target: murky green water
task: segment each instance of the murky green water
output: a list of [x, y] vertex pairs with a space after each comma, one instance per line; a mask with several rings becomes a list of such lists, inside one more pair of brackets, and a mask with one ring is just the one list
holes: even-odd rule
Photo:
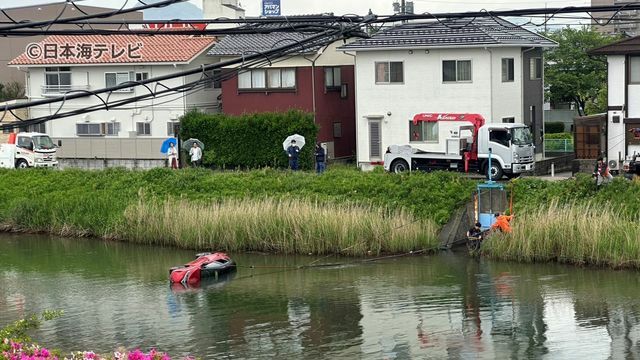
[[[193, 252], [92, 240], [0, 235], [0, 325], [46, 309], [63, 309], [66, 315], [44, 325], [33, 337], [47, 346], [67, 350], [113, 351], [117, 345], [147, 349], [154, 346], [175, 355], [191, 354], [205, 358], [358, 359], [488, 358], [620, 358], [640, 356], [640, 302], [639, 273], [579, 268], [556, 265], [527, 265], [474, 260], [460, 255], [402, 258], [365, 264], [337, 266], [303, 270], [286, 270], [279, 267], [309, 264], [315, 257], [290, 257], [250, 254], [232, 254], [239, 264], [256, 268], [242, 267], [232, 278], [204, 284], [201, 288], [181, 291], [169, 288], [167, 268], [192, 259]], [[333, 258], [321, 262], [353, 261]]]

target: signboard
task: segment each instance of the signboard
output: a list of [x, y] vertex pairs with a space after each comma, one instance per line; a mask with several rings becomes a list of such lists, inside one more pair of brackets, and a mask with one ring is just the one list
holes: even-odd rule
[[280, 0], [262, 0], [262, 12], [263, 16], [279, 16], [281, 15], [281, 11]]

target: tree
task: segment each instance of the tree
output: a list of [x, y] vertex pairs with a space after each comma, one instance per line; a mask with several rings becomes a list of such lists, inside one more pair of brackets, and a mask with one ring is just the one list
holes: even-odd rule
[[578, 29], [567, 27], [557, 31], [544, 34], [558, 43], [558, 47], [553, 48], [545, 53], [545, 82], [548, 87], [546, 96], [551, 103], [564, 102], [574, 102], [578, 107], [579, 114], [584, 115], [589, 102], [589, 110], [596, 111], [604, 105], [598, 100], [598, 96], [607, 85], [607, 64], [605, 56], [589, 56], [586, 51], [609, 44], [621, 38], [600, 33], [590, 28]]
[[25, 88], [23, 84], [15, 81], [4, 84], [0, 82], [0, 101], [6, 101], [11, 100], [20, 99], [25, 97]]

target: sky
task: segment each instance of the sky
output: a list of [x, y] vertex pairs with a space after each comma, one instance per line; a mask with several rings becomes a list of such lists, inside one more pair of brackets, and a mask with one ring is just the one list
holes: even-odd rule
[[[432, 12], [430, 13], [473, 11], [484, 9], [489, 10], [503, 10], [529, 8], [575, 6], [585, 6], [590, 4], [590, 0], [540, 0], [536, 1], [522, 0], [414, 0], [415, 13]], [[327, 12], [332, 12], [337, 15], [352, 14], [365, 15], [370, 9], [376, 14], [391, 14], [393, 0], [281, 0], [281, 7], [284, 15], [307, 14], [315, 14]], [[104, 6], [117, 8], [122, 6], [125, 1], [129, 4], [136, 4], [137, 0], [80, 0], [87, 5]], [[62, 0], [0, 0], [0, 8], [55, 2], [59, 2]], [[259, 16], [261, 9], [261, 0], [240, 0], [241, 5], [246, 11], [247, 16]], [[202, 7], [202, 0], [188, 0], [198, 7]]]

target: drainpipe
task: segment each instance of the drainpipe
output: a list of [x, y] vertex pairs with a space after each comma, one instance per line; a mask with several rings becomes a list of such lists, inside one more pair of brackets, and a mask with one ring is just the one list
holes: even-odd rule
[[315, 64], [317, 60], [322, 54], [322, 52], [320, 52], [312, 59], [310, 59], [305, 56], [303, 56], [304, 59], [310, 62], [311, 62], [312, 74], [311, 72], [312, 88], [312, 110], [315, 124], [317, 122], [316, 115], [316, 99], [315, 78]]
[[[493, 52], [487, 47], [484, 48], [489, 52], [490, 56], [490, 88], [489, 92], [490, 100], [490, 115], [489, 117], [492, 124], [494, 122], [493, 113], [493, 101], [494, 103], [493, 94]], [[472, 77], [473, 75], [473, 69], [472, 71]]]

